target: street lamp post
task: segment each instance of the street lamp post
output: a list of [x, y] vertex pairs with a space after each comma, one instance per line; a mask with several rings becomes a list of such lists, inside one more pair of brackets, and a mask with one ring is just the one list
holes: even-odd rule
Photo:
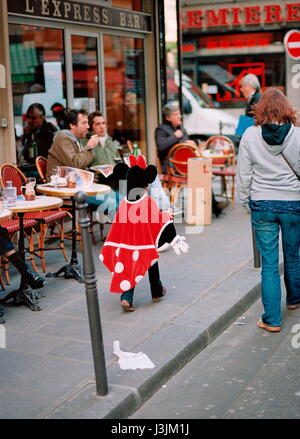
[[81, 229], [83, 252], [83, 271], [85, 283], [86, 295], [91, 339], [95, 373], [96, 385], [96, 391], [97, 395], [104, 396], [108, 394], [108, 389], [104, 350], [100, 314], [97, 291], [94, 260], [91, 249], [91, 242], [89, 232], [90, 220], [87, 214], [87, 206], [86, 201], [87, 197], [86, 193], [80, 191], [75, 194], [76, 206], [78, 213], [78, 223]]

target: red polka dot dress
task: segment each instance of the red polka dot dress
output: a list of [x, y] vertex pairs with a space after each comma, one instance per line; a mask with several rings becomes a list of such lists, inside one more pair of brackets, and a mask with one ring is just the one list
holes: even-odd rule
[[110, 292], [121, 293], [129, 290], [137, 285], [151, 266], [158, 261], [159, 255], [156, 249], [161, 234], [165, 227], [172, 222], [171, 218], [168, 212], [161, 212], [156, 203], [151, 197], [146, 194], [140, 199], [131, 203], [125, 197], [121, 202], [115, 218], [100, 254], [100, 259], [112, 274], [112, 278], [110, 288]]

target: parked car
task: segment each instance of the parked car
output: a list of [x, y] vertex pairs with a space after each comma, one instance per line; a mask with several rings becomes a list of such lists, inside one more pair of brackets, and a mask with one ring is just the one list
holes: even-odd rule
[[[200, 90], [192, 80], [186, 75], [182, 73], [183, 116], [184, 126], [191, 138], [204, 140], [211, 136], [220, 134], [228, 136], [235, 141], [235, 133], [238, 122], [237, 118], [224, 111], [217, 108], [210, 97]], [[178, 84], [178, 73], [175, 72], [174, 79]]]

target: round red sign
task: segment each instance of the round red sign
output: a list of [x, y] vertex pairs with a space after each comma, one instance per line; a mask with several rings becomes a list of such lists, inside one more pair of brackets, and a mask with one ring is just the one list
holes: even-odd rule
[[289, 56], [293, 58], [294, 59], [300, 59], [300, 32], [297, 30], [291, 30], [285, 35], [284, 42], [285, 48]]

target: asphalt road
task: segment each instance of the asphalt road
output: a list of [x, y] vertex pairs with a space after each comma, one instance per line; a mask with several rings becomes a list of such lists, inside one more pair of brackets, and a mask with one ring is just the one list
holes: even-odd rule
[[261, 314], [262, 306], [259, 300], [220, 336], [173, 377], [134, 414], [131, 419], [287, 419], [300, 419], [300, 308], [292, 311], [286, 309], [283, 302], [283, 325], [281, 333], [271, 334], [257, 327], [256, 323]]

